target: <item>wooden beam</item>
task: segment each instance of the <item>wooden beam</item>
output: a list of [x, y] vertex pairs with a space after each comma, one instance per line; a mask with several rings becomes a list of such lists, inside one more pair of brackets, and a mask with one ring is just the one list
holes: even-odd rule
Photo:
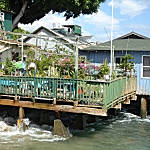
[[123, 103], [124, 104], [130, 104], [130, 98], [128, 96]]
[[135, 94], [131, 96], [131, 100], [136, 101], [137, 99], [136, 92]]
[[0, 105], [12, 106], [23, 107], [30, 108], [39, 109], [50, 110], [63, 112], [80, 113], [93, 115], [98, 116], [107, 116], [107, 110], [95, 108], [83, 107], [78, 107], [67, 105], [57, 105], [45, 103], [39, 103], [27, 101], [17, 101], [6, 99], [0, 99]]
[[141, 118], [144, 119], [147, 117], [147, 98], [145, 97], [141, 97], [141, 108], [140, 112], [141, 114]]
[[120, 109], [121, 111], [122, 105], [120, 102], [117, 106], [116, 104], [114, 107], [111, 108]]

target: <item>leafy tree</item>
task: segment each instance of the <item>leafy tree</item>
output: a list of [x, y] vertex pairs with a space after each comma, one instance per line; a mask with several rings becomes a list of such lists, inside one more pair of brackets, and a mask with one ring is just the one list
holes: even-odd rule
[[5, 75], [10, 75], [15, 72], [15, 65], [14, 64], [10, 59], [6, 58], [6, 61], [2, 64], [4, 64], [4, 71]]
[[97, 11], [99, 7], [100, 3], [104, 2], [106, 0], [1, 0], [0, 6], [0, 10], [1, 8], [14, 12], [13, 15], [13, 29], [17, 26], [19, 22], [24, 24], [33, 23], [34, 21], [39, 19], [43, 17], [48, 13], [51, 11], [54, 13], [56, 12], [61, 13], [65, 12], [64, 16], [68, 19], [71, 17], [73, 17], [73, 18], [77, 17], [81, 14], [92, 14], [93, 12], [97, 12]]
[[0, 10], [8, 10], [8, 6], [9, 2], [8, 0], [1, 0], [0, 3]]
[[[19, 27], [12, 32], [16, 33], [20, 33], [29, 34], [30, 32], [24, 30]], [[21, 38], [21, 35], [12, 35], [12, 39], [15, 40]]]

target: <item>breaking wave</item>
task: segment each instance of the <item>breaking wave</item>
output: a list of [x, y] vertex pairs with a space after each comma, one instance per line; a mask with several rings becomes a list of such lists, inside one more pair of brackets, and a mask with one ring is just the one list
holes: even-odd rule
[[[11, 143], [11, 141], [15, 141], [14, 140], [18, 142], [22, 142], [27, 140], [28, 142], [28, 140], [37, 141], [47, 142], [62, 141], [66, 140], [66, 138], [61, 137], [53, 135], [51, 131], [41, 129], [41, 128], [30, 127], [29, 125], [29, 128], [25, 131], [21, 131], [17, 128], [16, 124], [15, 126], [11, 126], [7, 124], [3, 121], [0, 121], [0, 143], [9, 143], [7, 142]], [[28, 123], [28, 120], [25, 121]]]

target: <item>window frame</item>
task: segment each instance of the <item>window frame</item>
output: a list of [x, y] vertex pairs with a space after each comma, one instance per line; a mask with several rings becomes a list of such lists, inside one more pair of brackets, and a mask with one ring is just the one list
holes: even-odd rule
[[143, 74], [144, 76], [143, 72], [143, 68], [146, 67], [150, 68], [150, 66], [143, 66], [144, 58], [146, 56], [150, 57], [150, 55], [142, 55], [142, 63], [141, 67], [142, 65], [141, 70], [141, 78], [145, 78], [146, 80], [146, 78], [150, 79], [150, 77], [144, 77]]
[[117, 68], [119, 64], [117, 63], [116, 62], [116, 58], [120, 58], [120, 62], [121, 64], [122, 56], [115, 56], [114, 59], [115, 70]]

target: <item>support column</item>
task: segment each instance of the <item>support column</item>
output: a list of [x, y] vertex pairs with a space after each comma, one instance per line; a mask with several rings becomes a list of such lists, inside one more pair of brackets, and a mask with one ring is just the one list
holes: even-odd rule
[[20, 106], [19, 111], [19, 119], [23, 120], [21, 119], [23, 119], [25, 115], [24, 114], [24, 110], [22, 106]]
[[141, 107], [140, 114], [142, 119], [146, 118], [147, 116], [147, 99], [145, 97], [141, 97]]
[[75, 128], [78, 129], [82, 130], [86, 127], [87, 119], [87, 115], [81, 114], [76, 117]]
[[19, 130], [23, 130], [24, 132], [27, 128], [26, 124], [24, 123], [23, 119], [25, 115], [24, 114], [24, 108], [23, 110], [22, 106], [20, 106], [19, 111], [19, 119], [17, 121], [17, 128], [18, 126]]
[[67, 138], [71, 136], [69, 132], [70, 131], [66, 129], [66, 128], [60, 119], [56, 119], [58, 120], [54, 120], [54, 123], [53, 134], [56, 135]]

